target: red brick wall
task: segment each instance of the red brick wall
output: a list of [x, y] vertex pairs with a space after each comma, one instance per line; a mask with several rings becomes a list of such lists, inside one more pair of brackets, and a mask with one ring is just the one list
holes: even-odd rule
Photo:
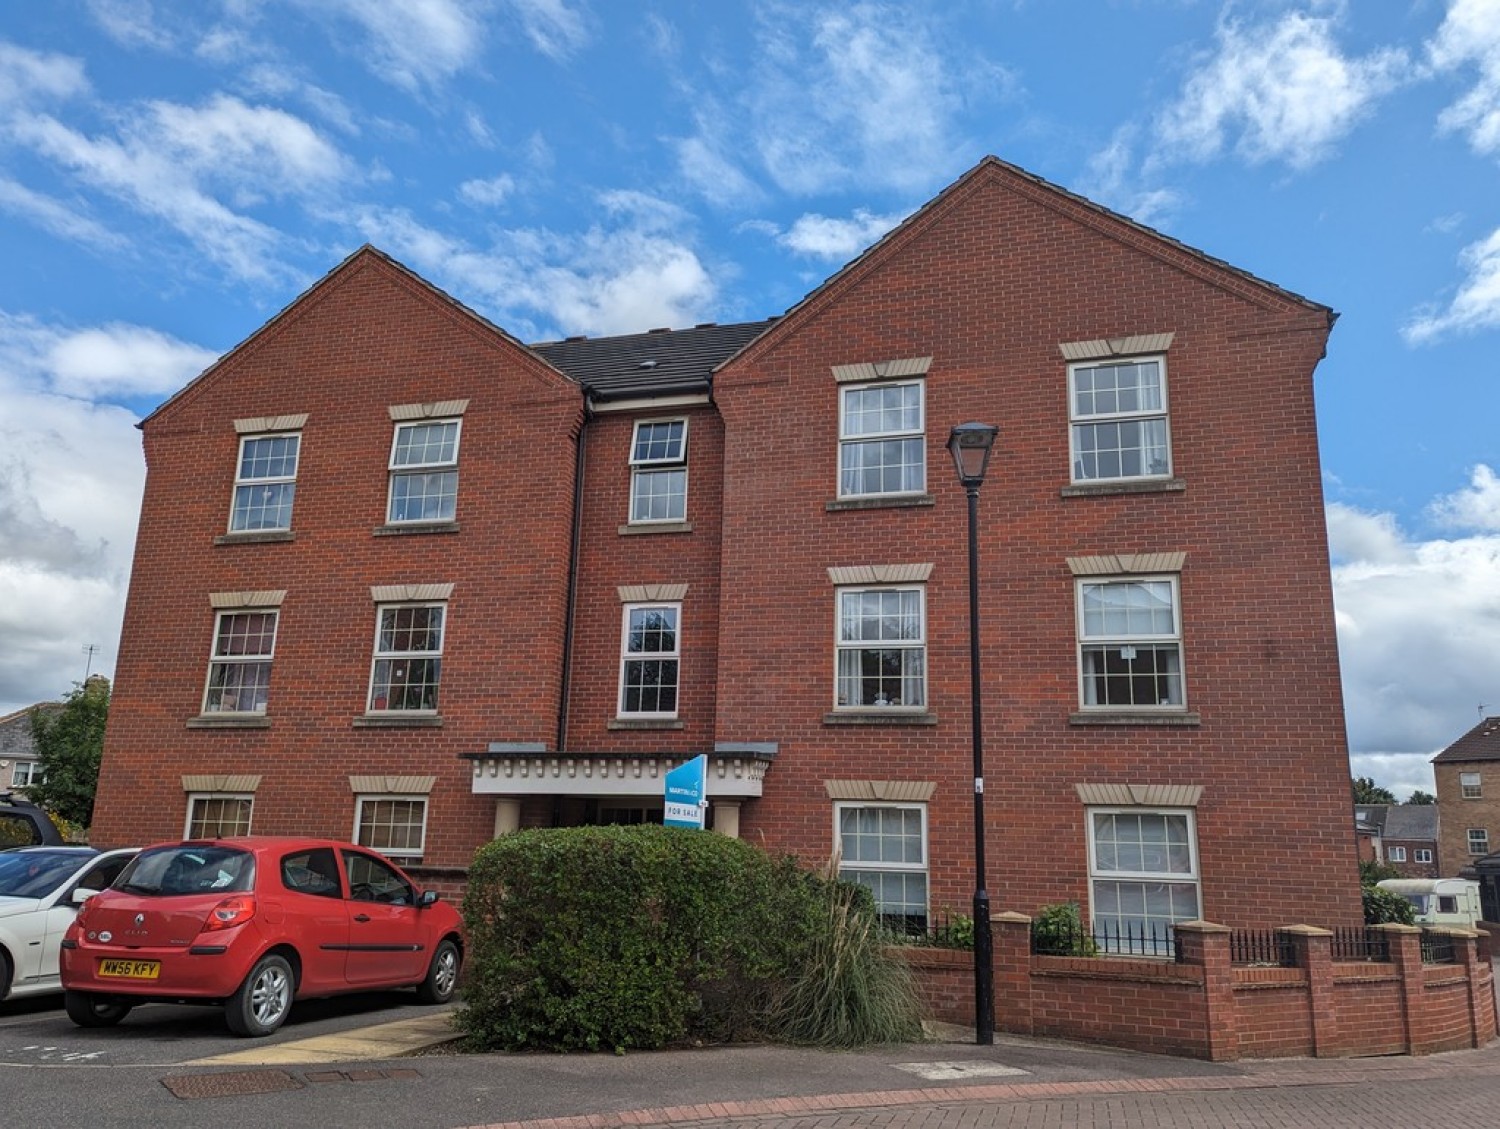
[[[1301, 1056], [1336, 1057], [1395, 1054], [1424, 1054], [1483, 1046], [1495, 1037], [1494, 983], [1489, 961], [1471, 935], [1453, 932], [1458, 964], [1421, 966], [1417, 930], [1390, 934], [1394, 962], [1329, 963], [1326, 933], [1315, 959], [1303, 947], [1300, 968], [1230, 966], [1228, 930], [1209, 925], [1200, 944], [1184, 944], [1184, 961], [1036, 956], [1028, 953], [1029, 924], [1020, 918], [997, 925], [995, 951], [995, 1030], [1057, 1037], [1216, 1061]], [[895, 949], [909, 962], [929, 1017], [968, 1026], [974, 1022], [972, 953]], [[1329, 989], [1316, 1006], [1314, 981], [1326, 975]]]
[[[943, 445], [950, 426], [972, 418], [999, 424], [1000, 438], [979, 502], [989, 884], [994, 908], [1030, 912], [1043, 903], [1088, 899], [1084, 813], [1075, 784], [1113, 782], [1203, 785], [1197, 824], [1205, 918], [1232, 925], [1307, 919], [1352, 925], [1361, 919], [1311, 380], [1328, 328], [1322, 313], [1214, 269], [997, 169], [976, 176], [827, 286], [721, 372], [714, 391], [726, 425], [720, 665], [719, 740], [780, 740], [763, 799], [743, 812], [744, 834], [820, 859], [833, 847], [827, 779], [932, 781], [930, 840], [933, 912], [965, 907], [973, 886], [965, 502]], [[1070, 555], [1184, 551], [1181, 585], [1188, 705], [1202, 720], [1192, 727], [1070, 725], [1079, 697]], [[1069, 477], [1066, 369], [1058, 343], [1169, 331], [1176, 335], [1167, 357], [1174, 470], [1187, 486], [1180, 492], [1061, 498]], [[928, 563], [928, 696], [936, 727], [824, 724], [832, 704], [834, 597], [829, 565]], [[928, 507], [827, 512], [836, 491], [838, 396], [830, 365], [932, 356], [926, 383]]]
[[[719, 553], [723, 431], [717, 412], [707, 406], [598, 415], [588, 425], [586, 470], [567, 741], [567, 752], [700, 753], [713, 743], [718, 635]], [[682, 725], [639, 730], [610, 729], [607, 724], [617, 715], [623, 604], [618, 593], [620, 586], [686, 583], [689, 592], [681, 602], [678, 720]], [[635, 421], [686, 418], [688, 466], [687, 532], [620, 533], [628, 521], [631, 478], [629, 459]]]
[[[716, 741], [776, 743], [763, 797], [742, 810], [741, 836], [819, 864], [834, 848], [827, 780], [927, 781], [932, 913], [968, 912], [973, 886], [965, 504], [942, 444], [951, 425], [971, 417], [999, 423], [1002, 436], [979, 502], [989, 887], [995, 910], [1089, 898], [1081, 783], [1195, 784], [1203, 917], [1234, 925], [1305, 919], [1335, 925], [1361, 920], [1310, 376], [1328, 332], [1325, 313], [988, 164], [803, 303], [715, 377], [715, 408], [690, 408], [688, 532], [625, 537], [632, 414], [601, 414], [586, 425], [585, 477], [566, 752], [703, 752]], [[493, 831], [494, 801], [473, 794], [465, 755], [500, 740], [557, 745], [580, 392], [532, 355], [374, 252], [350, 260], [144, 424], [149, 474], [93, 834], [101, 845], [178, 836], [184, 821], [183, 773], [260, 774], [254, 830], [348, 835], [354, 822], [349, 774], [435, 775], [425, 863], [461, 867]], [[1072, 555], [1185, 552], [1181, 591], [1190, 726], [1079, 725]], [[1184, 491], [1069, 497], [1065, 342], [1172, 331], [1167, 363], [1173, 457]], [[928, 563], [928, 725], [833, 725], [833, 565]], [[838, 396], [830, 365], [927, 356], [928, 507], [828, 512], [836, 492]], [[370, 584], [451, 582], [438, 728], [361, 728], [374, 631]], [[457, 533], [382, 537], [393, 404], [465, 398]], [[209, 592], [285, 588], [267, 729], [196, 730], [213, 628]], [[684, 583], [681, 728], [615, 729], [622, 584]], [[227, 523], [238, 443], [233, 419], [307, 412], [291, 543], [215, 545]], [[583, 801], [528, 797], [523, 826], [569, 818]]]
[[[358, 255], [144, 423], [148, 476], [101, 775], [93, 842], [102, 846], [180, 837], [185, 822], [184, 773], [261, 774], [253, 831], [349, 837], [355, 817], [349, 774], [433, 775], [425, 862], [464, 866], [493, 830], [493, 802], [471, 794], [467, 752], [482, 751], [495, 736], [549, 742], [555, 737], [574, 467], [570, 436], [583, 407], [577, 388], [466, 312], [375, 254]], [[442, 728], [358, 728], [370, 677], [375, 617], [371, 584], [451, 583], [439, 700]], [[392, 429], [388, 406], [468, 398], [459, 451], [458, 534], [373, 535], [384, 520]], [[268, 729], [188, 729], [200, 711], [213, 635], [212, 592], [285, 589], [271, 680]], [[227, 529], [238, 449], [233, 419], [306, 412], [290, 543], [214, 544]]]

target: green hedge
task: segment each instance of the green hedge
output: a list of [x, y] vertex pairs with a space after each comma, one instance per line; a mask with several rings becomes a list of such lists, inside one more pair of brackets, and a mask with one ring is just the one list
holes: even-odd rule
[[717, 834], [652, 826], [523, 830], [482, 847], [471, 869], [463, 908], [467, 931], [467, 982], [458, 1021], [474, 1047], [615, 1050], [653, 1048], [696, 1039], [714, 1041], [764, 1037], [775, 1002], [805, 960], [821, 924], [823, 884], [786, 859], [774, 859], [749, 844]]

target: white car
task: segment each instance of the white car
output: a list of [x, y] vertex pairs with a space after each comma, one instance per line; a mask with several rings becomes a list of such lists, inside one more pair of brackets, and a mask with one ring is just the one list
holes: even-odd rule
[[84, 846], [46, 846], [0, 851], [0, 999], [63, 991], [59, 975], [59, 945], [79, 906], [90, 894], [108, 887], [138, 851], [134, 847], [103, 852]]

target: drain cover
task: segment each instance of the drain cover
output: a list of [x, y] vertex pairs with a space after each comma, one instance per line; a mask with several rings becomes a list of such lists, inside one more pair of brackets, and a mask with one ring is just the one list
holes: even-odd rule
[[162, 1078], [162, 1084], [178, 1098], [186, 1100], [259, 1094], [301, 1089], [304, 1085], [285, 1071], [263, 1070], [173, 1076]]

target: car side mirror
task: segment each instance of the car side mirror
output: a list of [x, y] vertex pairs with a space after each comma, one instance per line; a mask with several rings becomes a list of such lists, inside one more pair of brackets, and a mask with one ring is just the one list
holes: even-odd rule
[[419, 895], [417, 901], [418, 908], [425, 908], [435, 904], [439, 901], [439, 896], [437, 892], [433, 890], [426, 890]]
[[87, 900], [100, 891], [83, 887], [76, 887], [71, 893], [69, 900], [73, 906], [78, 907], [83, 905]]

